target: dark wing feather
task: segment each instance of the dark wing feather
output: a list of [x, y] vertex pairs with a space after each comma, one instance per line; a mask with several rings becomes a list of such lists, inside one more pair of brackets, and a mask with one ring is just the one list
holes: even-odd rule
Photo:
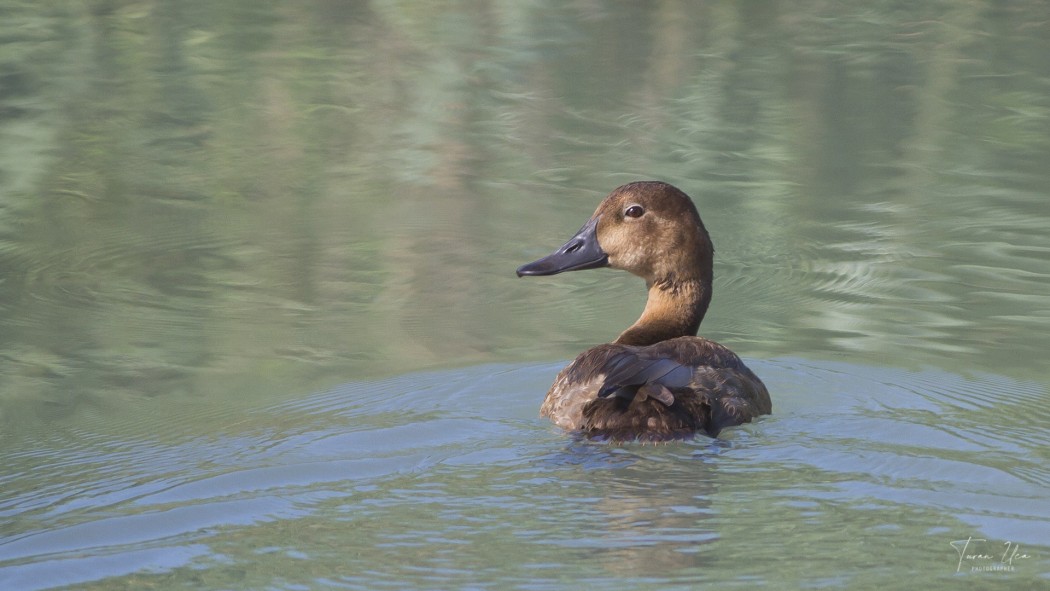
[[669, 389], [682, 387], [689, 383], [692, 373], [692, 369], [672, 359], [647, 355], [642, 352], [628, 350], [618, 354], [609, 360], [606, 365], [607, 370], [604, 382], [598, 393], [599, 398], [615, 395], [622, 398], [633, 398], [639, 387], [648, 384], [655, 384]]

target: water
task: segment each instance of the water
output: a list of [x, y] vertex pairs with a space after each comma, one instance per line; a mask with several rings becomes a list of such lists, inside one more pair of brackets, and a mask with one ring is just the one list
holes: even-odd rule
[[[786, 12], [774, 2], [626, 5], [312, 3], [98, 2], [80, 8], [11, 1], [0, 6], [0, 589], [282, 588], [681, 588], [922, 587], [1038, 588], [1050, 579], [1050, 376], [1045, 363], [1050, 315], [1050, 171], [1050, 13], [1042, 3], [880, 5], [845, 3]], [[578, 351], [613, 337], [637, 316], [645, 295], [639, 280], [606, 270], [519, 281], [512, 270], [561, 244], [615, 185], [640, 178], [664, 178], [692, 194], [716, 244], [715, 296], [701, 332], [739, 352], [770, 388], [775, 414], [710, 440], [615, 446], [575, 440], [535, 415], [554, 373]]]

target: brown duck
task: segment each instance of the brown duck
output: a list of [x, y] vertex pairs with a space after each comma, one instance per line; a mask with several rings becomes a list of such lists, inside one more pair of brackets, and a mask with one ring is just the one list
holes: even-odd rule
[[642, 316], [613, 342], [587, 349], [558, 374], [541, 407], [541, 413], [563, 428], [579, 431], [588, 436], [616, 440], [660, 440], [688, 437], [699, 431], [715, 437], [723, 428], [751, 421], [753, 417], [771, 413], [771, 401], [763, 383], [731, 350], [713, 341], [695, 336], [711, 300], [713, 245], [692, 201], [684, 192], [665, 182], [647, 181], [622, 185], [606, 197], [586, 224], [568, 242], [552, 254], [517, 269], [518, 276], [543, 276], [578, 270], [606, 267], [626, 270], [645, 279], [649, 296]]

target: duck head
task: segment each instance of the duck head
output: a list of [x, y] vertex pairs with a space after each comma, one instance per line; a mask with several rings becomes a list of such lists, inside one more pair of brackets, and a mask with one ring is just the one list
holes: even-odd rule
[[686, 194], [665, 182], [647, 181], [627, 184], [616, 189], [603, 200], [588, 222], [566, 243], [551, 254], [517, 269], [517, 276], [539, 276], [607, 266], [628, 271], [645, 279], [649, 292], [645, 308], [640, 318], [616, 339], [616, 343], [632, 345], [648, 345], [681, 336], [696, 335], [711, 299], [713, 246], [694, 205]]
[[541, 276], [606, 266], [627, 271], [644, 278], [648, 285], [672, 285], [684, 281], [710, 281], [713, 251], [710, 239], [693, 203], [686, 194], [670, 184], [656, 181], [643, 181], [621, 186], [604, 198], [591, 218], [569, 241], [549, 255], [517, 269], [517, 276]]

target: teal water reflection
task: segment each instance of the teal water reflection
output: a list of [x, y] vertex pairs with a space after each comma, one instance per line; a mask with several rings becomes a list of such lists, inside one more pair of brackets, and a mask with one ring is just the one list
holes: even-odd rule
[[[925, 588], [956, 588], [954, 540], [975, 537], [1032, 549], [1012, 572], [968, 572], [1025, 588], [1050, 574], [1047, 450], [1050, 326], [1050, 36], [1044, 3], [935, 2], [904, 6], [851, 2], [788, 7], [774, 2], [625, 4], [310, 2], [143, 2], [99, 0], [75, 5], [0, 1], [0, 486], [0, 588], [277, 587], [566, 587], [585, 579], [617, 588], [760, 584], [880, 586], [904, 576]], [[702, 333], [734, 348], [770, 383], [775, 415], [721, 439], [654, 448], [590, 446], [552, 430], [534, 414], [555, 369], [580, 350], [611, 338], [638, 315], [645, 293], [636, 279], [604, 270], [556, 281], [519, 282], [512, 271], [568, 236], [608, 190], [640, 177], [668, 180], [694, 196], [716, 245], [715, 295]]]

